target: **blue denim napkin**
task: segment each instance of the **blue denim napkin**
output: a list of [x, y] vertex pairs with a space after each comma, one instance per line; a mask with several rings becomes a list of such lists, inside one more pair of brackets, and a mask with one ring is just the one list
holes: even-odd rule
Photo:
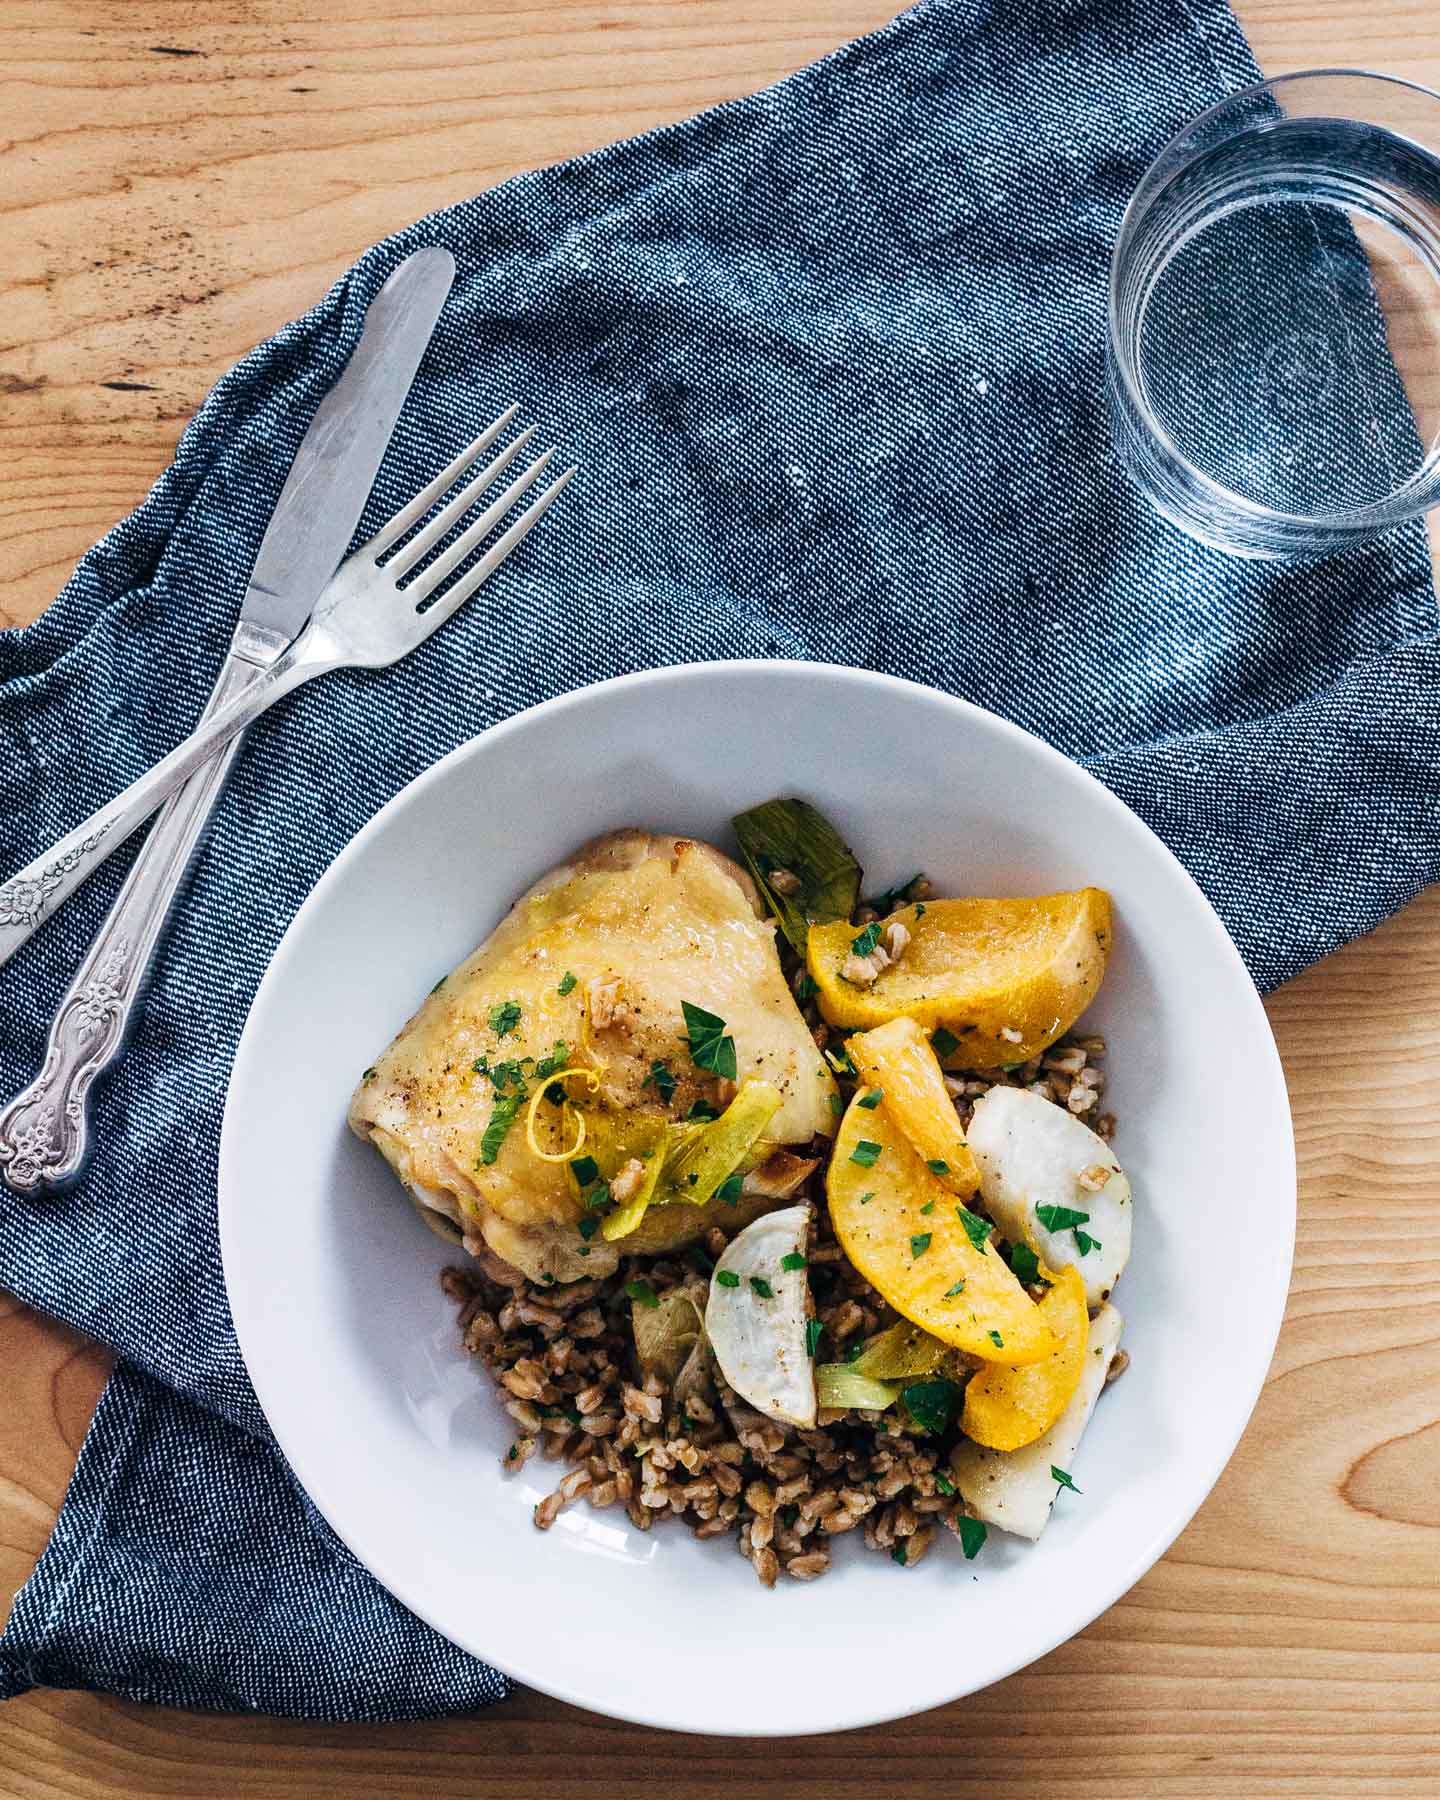
[[[0, 1647], [0, 1683], [86, 1686], [150, 1701], [328, 1717], [393, 1718], [471, 1708], [504, 1694], [503, 1678], [435, 1636], [378, 1588], [316, 1517], [270, 1440], [233, 1340], [215, 1240], [215, 1161], [227, 1071], [251, 995], [286, 924], [323, 867], [380, 804], [437, 757], [518, 707], [628, 668], [720, 656], [809, 656], [893, 671], [964, 695], [1019, 721], [1087, 762], [1176, 848], [1224, 915], [1260, 984], [1273, 984], [1384, 917], [1439, 868], [1436, 604], [1419, 529], [1310, 568], [1242, 564], [1205, 551], [1159, 522], [1117, 472], [1101, 410], [1106, 258], [1126, 199], [1149, 159], [1181, 121], [1256, 73], [1222, 0], [935, 0], [763, 94], [504, 187], [427, 220], [370, 251], [315, 310], [251, 354], [211, 394], [149, 499], [94, 550], [38, 625], [0, 640], [0, 868], [17, 866], [159, 756], [193, 721], [216, 670], [262, 529], [311, 412], [354, 344], [365, 304], [404, 253], [428, 241], [450, 246], [460, 277], [372, 498], [366, 532], [514, 397], [584, 471], [565, 502], [476, 605], [394, 672], [332, 676], [265, 718], [240, 763], [183, 911], [172, 924], [134, 1048], [97, 1100], [100, 1157], [77, 1193], [60, 1201], [0, 1199], [0, 1281], [120, 1352], [57, 1529]], [[1, 974], [0, 1092], [34, 1072], [51, 1010], [123, 875], [119, 857]], [[1374, 373], [1372, 409], [1399, 444], [1413, 428], [1393, 380]]]

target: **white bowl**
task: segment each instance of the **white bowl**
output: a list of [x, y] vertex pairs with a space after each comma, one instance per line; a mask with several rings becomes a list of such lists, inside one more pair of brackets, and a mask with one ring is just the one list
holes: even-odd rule
[[[1090, 1622], [1144, 1573], [1182, 1529], [1224, 1468], [1257, 1398], [1281, 1320], [1293, 1248], [1295, 1161], [1283, 1076], [1259, 998], [1217, 917], [1182, 867], [1124, 805], [1073, 763], [1016, 727], [937, 692], [878, 675], [810, 664], [737, 662], [630, 675], [547, 703], [462, 746], [393, 799], [338, 857], [296, 916], [259, 991], [237, 1054], [224, 1124], [219, 1190], [224, 1265], [241, 1348], [266, 1415], [299, 1480], [340, 1536], [397, 1598], [454, 1642], [538, 1689], [606, 1714], [667, 1727], [730, 1734], [799, 1734], [893, 1719], [968, 1693], [1030, 1662]], [[1134, 1257], [1117, 1290], [1132, 1366], [1099, 1407], [1049, 1529], [1034, 1547], [995, 1532], [972, 1564], [945, 1533], [913, 1571], [845, 1540], [823, 1580], [763, 1590], [728, 1541], [700, 1542], [673, 1521], [637, 1533], [621, 1513], [571, 1506], [547, 1534], [533, 1529], [530, 1510], [562, 1471], [538, 1459], [513, 1478], [499, 1466], [512, 1432], [484, 1374], [464, 1353], [436, 1277], [448, 1254], [417, 1219], [384, 1162], [345, 1129], [346, 1104], [357, 1077], [434, 982], [467, 955], [530, 880], [598, 830], [634, 823], [726, 842], [730, 815], [760, 800], [794, 792], [819, 804], [857, 849], [871, 891], [923, 868], [941, 893], [1036, 893], [1096, 883], [1115, 896], [1116, 946], [1103, 992], [1085, 1021], [1108, 1035], [1119, 1153], [1135, 1184]]]

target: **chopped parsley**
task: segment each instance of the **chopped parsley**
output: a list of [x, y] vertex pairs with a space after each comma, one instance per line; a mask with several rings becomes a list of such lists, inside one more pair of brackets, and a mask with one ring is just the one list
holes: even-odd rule
[[764, 1299], [772, 1299], [774, 1295], [773, 1289], [770, 1283], [766, 1278], [759, 1276], [750, 1276], [749, 1281], [750, 1288], [760, 1297]]
[[507, 1461], [513, 1461], [518, 1460], [520, 1454], [518, 1444], [512, 1443], [507, 1452]]
[[669, 1105], [678, 1085], [676, 1078], [664, 1060], [656, 1059], [651, 1061], [649, 1073], [642, 1083], [642, 1087], [653, 1085], [656, 1089], [662, 1103]]
[[587, 1187], [596, 1180], [599, 1174], [598, 1164], [589, 1155], [573, 1159], [570, 1165], [571, 1171], [578, 1185], [582, 1188]]
[[920, 903], [916, 905], [915, 914], [915, 921], [918, 922], [924, 916], [927, 909], [925, 903]]
[[846, 1348], [844, 1362], [851, 1364], [858, 1360], [863, 1354], [866, 1346], [862, 1339], [857, 1339]]
[[735, 1040], [726, 1034], [725, 1021], [716, 1015], [686, 1001], [681, 1004], [691, 1058], [696, 1067], [732, 1081], [738, 1076]]
[[652, 1285], [647, 1281], [633, 1278], [625, 1283], [624, 1291], [633, 1302], [652, 1309], [658, 1309], [659, 1299]]
[[497, 1159], [501, 1147], [518, 1114], [525, 1097], [523, 1090], [512, 1094], [497, 1094], [489, 1121], [482, 1137], [480, 1149], [480, 1164], [493, 1165]]
[[987, 1240], [994, 1228], [992, 1224], [971, 1212], [962, 1205], [957, 1205], [956, 1210], [959, 1218], [971, 1243], [976, 1249], [983, 1250]]
[[988, 1534], [987, 1527], [984, 1522], [963, 1513], [958, 1520], [958, 1527], [961, 1546], [966, 1560], [973, 1560], [986, 1541]]
[[949, 1164], [945, 1160], [936, 1158], [927, 1160], [927, 1167], [930, 1171], [938, 1176], [947, 1176], [950, 1172]]
[[1057, 1232], [1089, 1223], [1090, 1215], [1086, 1212], [1063, 1206], [1043, 1203], [1036, 1207], [1036, 1216], [1042, 1226], [1048, 1231]]
[[731, 1206], [737, 1205], [743, 1190], [743, 1175], [737, 1171], [726, 1178], [716, 1190], [716, 1197]]
[[816, 1354], [821, 1336], [824, 1328], [821, 1320], [817, 1318], [809, 1318], [806, 1323], [805, 1342], [807, 1355], [813, 1358]]
[[1092, 1248], [1098, 1250], [1104, 1247], [1101, 1241], [1092, 1237], [1081, 1228], [1077, 1227], [1072, 1232], [1082, 1257], [1088, 1254]]
[[867, 1204], [875, 1198], [875, 1191], [871, 1190], [861, 1196], [859, 1204], [863, 1205]]
[[562, 997], [567, 996], [577, 984], [577, 978], [573, 972], [567, 970], [558, 985], [556, 991]]
[[931, 1045], [937, 1057], [943, 1061], [959, 1048], [959, 1039], [946, 1028], [942, 1027], [931, 1034]]
[[838, 1074], [852, 1077], [858, 1074], [846, 1048], [842, 1045], [838, 1050], [830, 1049], [825, 1052], [826, 1058], [833, 1070]]
[[862, 1167], [869, 1168], [875, 1164], [881, 1154], [882, 1146], [872, 1141], [862, 1139], [858, 1141], [851, 1153], [849, 1160]]
[[543, 1057], [536, 1062], [534, 1071], [536, 1078], [543, 1081], [565, 1070], [568, 1058], [568, 1044], [562, 1040], [557, 1040], [548, 1056]]
[[998, 1348], [1004, 1348], [1004, 1342], [1003, 1337], [998, 1330], [992, 1328], [987, 1331], [987, 1335], [991, 1342]]
[[1017, 1242], [1012, 1246], [1010, 1254], [1010, 1264], [1012, 1271], [1023, 1284], [1029, 1285], [1043, 1280], [1039, 1273], [1039, 1259], [1033, 1249], [1025, 1242]]
[[840, 1116], [844, 1110], [843, 1102], [839, 1096], [835, 1094], [831, 1094], [829, 1098], [830, 1111], [836, 1116]]
[[522, 1015], [522, 1009], [518, 1003], [512, 1000], [496, 1004], [490, 1008], [488, 1015], [488, 1023], [491, 1030], [502, 1037], [512, 1034], [519, 1023]]
[[959, 1409], [961, 1394], [958, 1384], [946, 1378], [938, 1377], [909, 1383], [901, 1391], [901, 1401], [910, 1417], [922, 1430], [939, 1434], [949, 1429]]
[[1051, 1477], [1056, 1480], [1061, 1489], [1068, 1490], [1078, 1495], [1083, 1492], [1076, 1485], [1068, 1472], [1052, 1464], [1050, 1470]]
[[927, 1251], [932, 1241], [933, 1234], [929, 1232], [915, 1234], [910, 1237], [910, 1246], [913, 1259], [917, 1258]]
[[966, 1284], [965, 1279], [963, 1277], [958, 1280], [948, 1289], [943, 1297], [949, 1299], [964, 1293]]
[[808, 972], [802, 974], [795, 989], [798, 998], [802, 1003], [813, 999], [819, 992], [818, 986]]
[[719, 1116], [713, 1107], [706, 1101], [698, 1098], [692, 1105], [686, 1116], [687, 1122], [699, 1122], [712, 1121]]
[[446, 977], [442, 976], [434, 985], [428, 993], [433, 996], [438, 990], [445, 985]]
[[859, 957], [867, 957], [872, 954], [879, 944], [881, 929], [879, 921], [875, 920], [866, 925], [860, 933], [851, 942], [851, 952]]
[[953, 1483], [942, 1471], [937, 1471], [935, 1478], [937, 1490], [943, 1495], [950, 1497], [954, 1496], [957, 1491]]
[[864, 1109], [873, 1110], [878, 1106], [883, 1098], [883, 1090], [879, 1088], [874, 1088], [859, 1096], [857, 1104]]
[[792, 1271], [806, 1268], [807, 1258], [802, 1252], [789, 1252], [782, 1257], [780, 1265], [782, 1270]]
[[740, 1282], [738, 1274], [731, 1270], [718, 1270], [714, 1277], [715, 1282], [726, 1288], [738, 1288]]
[[907, 1561], [907, 1547], [902, 1543], [894, 1546], [890, 1552], [892, 1561], [901, 1566], [905, 1566]]
[[587, 1242], [593, 1238], [600, 1225], [600, 1219], [597, 1213], [592, 1212], [579, 1220], [578, 1228], [581, 1238]]
[[922, 1215], [928, 1215], [933, 1213], [936, 1204], [934, 1200], [929, 1200], [919, 1210]]

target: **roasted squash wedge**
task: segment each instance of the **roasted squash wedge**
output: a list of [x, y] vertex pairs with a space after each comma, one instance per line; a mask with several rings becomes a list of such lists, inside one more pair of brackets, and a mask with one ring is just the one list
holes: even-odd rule
[[1060, 1348], [1042, 1361], [1021, 1367], [988, 1366], [973, 1377], [966, 1389], [962, 1422], [963, 1433], [974, 1442], [998, 1450], [1011, 1451], [1038, 1440], [1064, 1412], [1080, 1382], [1089, 1336], [1089, 1323], [1084, 1283], [1077, 1270], [1068, 1266], [1057, 1274], [1045, 1271], [1052, 1284], [1039, 1303], [1038, 1311], [1060, 1340]]
[[1060, 1344], [1042, 1315], [985, 1235], [983, 1226], [927, 1166], [882, 1107], [866, 1110], [856, 1099], [843, 1117], [826, 1182], [832, 1225], [850, 1261], [896, 1310], [933, 1336], [986, 1362], [1034, 1363], [1053, 1354]]
[[925, 1032], [911, 1018], [897, 1018], [875, 1029], [850, 1038], [845, 1047], [862, 1079], [862, 1098], [880, 1095], [877, 1105], [885, 1111], [936, 1176], [958, 1197], [967, 1198], [979, 1188], [980, 1176], [944, 1081], [940, 1064]]
[[811, 926], [807, 942], [808, 971], [817, 985], [820, 1010], [830, 1024], [847, 1029], [868, 1029], [905, 1016], [932, 1032], [942, 1028], [958, 1041], [944, 1058], [948, 1066], [981, 1069], [1026, 1060], [1059, 1038], [1088, 1006], [1101, 985], [1111, 941], [1111, 902], [1103, 889], [1089, 888], [1033, 898], [959, 898], [902, 908], [892, 916], [910, 935], [903, 955], [867, 984], [848, 980], [843, 972], [858, 933], [847, 921]]

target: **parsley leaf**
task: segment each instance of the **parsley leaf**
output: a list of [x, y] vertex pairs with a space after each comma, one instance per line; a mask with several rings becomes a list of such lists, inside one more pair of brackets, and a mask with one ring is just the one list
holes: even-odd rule
[[910, 1239], [910, 1246], [913, 1258], [918, 1258], [929, 1248], [933, 1234], [928, 1232], [912, 1235]]
[[1088, 1254], [1092, 1248], [1098, 1250], [1103, 1248], [1101, 1241], [1092, 1237], [1081, 1228], [1075, 1227], [1073, 1234], [1082, 1257]]
[[780, 1265], [782, 1270], [792, 1271], [805, 1268], [807, 1264], [807, 1257], [802, 1252], [789, 1252], [782, 1257]]
[[730, 1270], [718, 1270], [713, 1278], [720, 1286], [733, 1289], [739, 1287], [740, 1283], [738, 1274]]
[[712, 1121], [719, 1116], [710, 1104], [702, 1099], [696, 1099], [686, 1116], [687, 1122], [706, 1121]]
[[1058, 1482], [1061, 1489], [1066, 1489], [1079, 1495], [1083, 1492], [1076, 1485], [1068, 1472], [1052, 1464], [1049, 1473]]
[[837, 1050], [828, 1048], [824, 1054], [831, 1067], [837, 1074], [853, 1077], [858, 1074], [846, 1048], [842, 1046]]
[[866, 1346], [862, 1339], [857, 1339], [846, 1348], [844, 1361], [848, 1364], [856, 1362], [864, 1352]]
[[937, 1471], [935, 1477], [935, 1483], [939, 1492], [948, 1497], [953, 1497], [957, 1491], [952, 1481], [941, 1471]]
[[987, 1333], [988, 1337], [997, 1348], [1004, 1348], [1004, 1343], [1003, 1337], [998, 1330], [992, 1328]]
[[922, 1215], [928, 1215], [933, 1213], [936, 1202], [932, 1199], [924, 1204], [919, 1210]]
[[650, 1071], [642, 1083], [642, 1087], [654, 1085], [662, 1102], [668, 1105], [676, 1091], [677, 1079], [663, 1060], [655, 1059], [650, 1063]]
[[633, 1279], [625, 1283], [624, 1291], [633, 1302], [652, 1309], [658, 1309], [659, 1299], [653, 1287], [647, 1280]]
[[859, 957], [869, 956], [878, 946], [881, 933], [881, 923], [877, 920], [869, 923], [863, 929], [851, 942], [851, 952]]
[[579, 1220], [578, 1228], [581, 1238], [587, 1242], [593, 1238], [600, 1225], [600, 1219], [598, 1215], [591, 1213]]
[[496, 1004], [490, 1008], [488, 1015], [488, 1023], [491, 1030], [501, 1037], [511, 1035], [522, 1017], [522, 1009], [518, 1003], [512, 1000]]
[[587, 1187], [596, 1180], [599, 1174], [598, 1164], [590, 1156], [583, 1156], [573, 1160], [570, 1165], [571, 1171], [578, 1185], [582, 1188]]
[[1089, 1213], [1063, 1206], [1043, 1203], [1036, 1207], [1036, 1216], [1041, 1225], [1048, 1231], [1056, 1232], [1088, 1223], [1090, 1218]]
[[443, 975], [429, 991], [429, 995], [433, 996], [444, 985], [447, 978]]
[[882, 1145], [864, 1139], [858, 1141], [851, 1153], [849, 1160], [854, 1163], [866, 1168], [873, 1167], [882, 1152]]
[[808, 973], [803, 973], [800, 978], [795, 989], [798, 999], [803, 1003], [814, 998], [819, 992], [818, 986]]
[[696, 1067], [729, 1080], [735, 1080], [737, 1076], [736, 1046], [733, 1037], [727, 1036], [725, 1021], [716, 1015], [685, 1000], [681, 1005], [691, 1057]]
[[944, 1433], [955, 1419], [960, 1403], [960, 1388], [955, 1382], [943, 1377], [912, 1382], [903, 1388], [900, 1398], [911, 1419], [925, 1432]]
[[774, 1295], [773, 1288], [766, 1278], [752, 1275], [749, 1279], [749, 1285], [758, 1296], [764, 1299], [772, 1299]]
[[947, 1176], [950, 1172], [948, 1163], [942, 1159], [927, 1159], [927, 1168], [933, 1173], [939, 1176]]
[[1013, 1244], [1010, 1254], [1010, 1266], [1017, 1279], [1028, 1286], [1042, 1279], [1039, 1275], [1039, 1259], [1031, 1247], [1022, 1241]]
[[876, 1088], [870, 1090], [858, 1097], [857, 1104], [864, 1109], [873, 1110], [879, 1105], [883, 1097], [883, 1089]]
[[867, 1204], [875, 1198], [875, 1191], [871, 1190], [861, 1196], [859, 1204], [863, 1205]]
[[958, 1280], [948, 1289], [943, 1297], [948, 1299], [962, 1294], [965, 1290], [966, 1283], [963, 1277]]
[[562, 997], [567, 996], [577, 984], [577, 978], [573, 972], [567, 970], [558, 985], [556, 991]]
[[966, 1514], [961, 1514], [958, 1520], [959, 1535], [962, 1549], [966, 1560], [973, 1560], [986, 1541], [988, 1533], [985, 1523]]
[[806, 1334], [805, 1339], [807, 1355], [813, 1358], [816, 1354], [820, 1338], [824, 1328], [821, 1320], [817, 1318], [810, 1318], [806, 1323]]
[[943, 1061], [959, 1048], [959, 1039], [942, 1026], [931, 1035], [931, 1045], [937, 1057]]
[[906, 1565], [908, 1555], [906, 1546], [902, 1543], [894, 1546], [890, 1552], [892, 1561], [902, 1567]]
[[956, 1212], [972, 1245], [977, 1249], [983, 1250], [986, 1242], [994, 1228], [992, 1224], [969, 1211], [962, 1205], [957, 1205]]
[[536, 1079], [544, 1080], [566, 1069], [568, 1058], [568, 1046], [564, 1040], [556, 1040], [549, 1055], [540, 1059], [535, 1066]]
[[715, 1190], [716, 1198], [732, 1206], [737, 1204], [743, 1190], [743, 1175], [737, 1171], [725, 1179]]
[[523, 1090], [511, 1095], [497, 1095], [488, 1124], [482, 1137], [480, 1149], [480, 1162], [487, 1165], [494, 1164], [504, 1141], [517, 1116], [525, 1097]]

